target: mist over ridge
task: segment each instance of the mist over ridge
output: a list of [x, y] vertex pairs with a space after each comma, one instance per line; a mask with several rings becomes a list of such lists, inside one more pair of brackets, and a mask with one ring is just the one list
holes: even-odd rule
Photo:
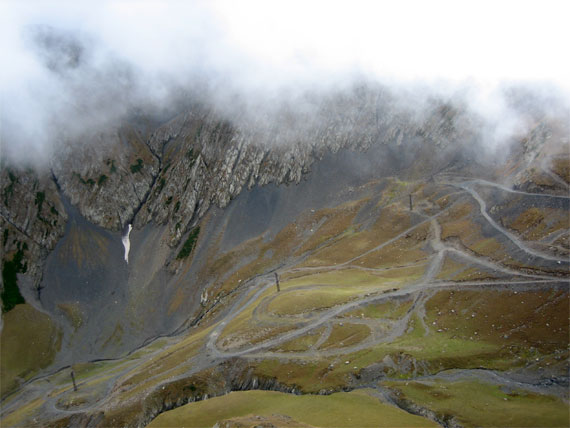
[[[2, 48], [9, 59], [7, 68], [1, 71], [2, 114], [2, 156], [17, 161], [40, 163], [57, 154], [60, 142], [83, 140], [83, 136], [116, 126], [136, 112], [167, 117], [190, 102], [202, 104], [241, 127], [279, 128], [284, 116], [294, 121], [297, 131], [319, 119], [319, 108], [325, 101], [355, 93], [354, 88], [368, 88], [374, 93], [388, 94], [397, 109], [419, 116], [434, 98], [462, 104], [487, 124], [487, 148], [493, 149], [530, 125], [521, 108], [526, 103], [536, 111], [562, 116], [568, 115], [568, 62], [562, 58], [564, 2], [547, 2], [547, 8], [537, 10], [533, 2], [506, 2], [498, 6], [487, 2], [459, 6], [442, 0], [427, 6], [415, 1], [396, 6], [375, 2], [310, 2], [239, 2], [218, 1], [214, 2], [132, 2], [32, 3], [4, 2], [2, 6]], [[531, 25], [538, 31], [526, 31]]]

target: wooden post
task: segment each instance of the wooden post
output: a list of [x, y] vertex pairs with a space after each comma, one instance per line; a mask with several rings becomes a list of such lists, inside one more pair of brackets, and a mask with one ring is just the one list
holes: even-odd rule
[[409, 201], [410, 211], [414, 210], [413, 209], [412, 198], [412, 194], [409, 194]]
[[278, 293], [280, 290], [279, 277], [277, 273], [278, 272], [274, 272], [276, 284], [277, 290]]
[[74, 391], [77, 391], [76, 381], [75, 380], [74, 372], [75, 371], [71, 370], [71, 377], [73, 384]]

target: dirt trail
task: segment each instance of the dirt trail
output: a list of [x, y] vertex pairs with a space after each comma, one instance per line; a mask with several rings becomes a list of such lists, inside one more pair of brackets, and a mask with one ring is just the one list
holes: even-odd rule
[[[483, 186], [492, 187], [502, 190], [509, 193], [519, 194], [529, 196], [551, 198], [570, 199], [570, 196], [560, 195], [556, 195], [544, 193], [539, 193], [527, 192], [513, 189], [509, 187], [502, 184], [482, 179], [471, 178], [463, 176], [452, 176], [447, 174], [443, 174], [439, 177], [443, 178], [446, 177], [451, 178], [451, 177], [455, 178], [462, 179], [461, 183], [466, 185], [471, 184], [478, 184]], [[457, 187], [457, 183], [446, 181], [445, 180], [440, 182], [440, 184], [445, 184], [455, 186]]]
[[561, 260], [561, 258], [532, 249], [516, 236], [498, 224], [491, 218], [487, 212], [486, 202], [481, 197], [473, 188], [466, 184], [452, 184], [465, 190], [476, 200], [480, 207], [480, 212], [490, 225], [503, 235], [513, 242], [518, 248], [527, 253], [536, 257], [557, 262], [568, 264], [570, 261], [566, 260]]
[[[318, 346], [314, 345], [309, 351], [293, 353], [259, 352], [279, 345], [302, 335], [313, 329], [326, 323], [327, 328], [319, 340], [322, 344], [330, 334], [331, 320], [343, 313], [354, 309], [359, 306], [381, 301], [423, 290], [427, 291], [442, 287], [475, 285], [484, 286], [512, 286], [554, 282], [560, 282], [559, 278], [547, 275], [528, 274], [504, 267], [486, 258], [470, 254], [441, 242], [441, 227], [436, 218], [451, 208], [449, 207], [431, 216], [373, 248], [344, 262], [329, 266], [321, 266], [313, 268], [292, 268], [288, 270], [282, 270], [282, 274], [291, 272], [336, 270], [349, 267], [353, 262], [402, 238], [423, 224], [430, 222], [431, 232], [430, 246], [434, 251], [422, 280], [416, 283], [379, 295], [369, 296], [336, 306], [305, 322], [301, 327], [252, 346], [233, 351], [221, 351], [216, 346], [216, 342], [225, 325], [255, 301], [271, 284], [267, 285], [258, 292], [244, 305], [239, 308], [237, 304], [224, 321], [220, 323], [212, 333], [208, 342], [208, 349], [218, 358], [226, 358], [238, 356], [265, 357], [278, 355], [284, 358], [296, 358], [318, 354], [322, 356], [354, 352], [376, 344], [397, 338], [404, 332], [409, 320], [411, 311], [392, 327], [391, 331], [384, 337], [377, 338], [373, 341], [366, 340], [357, 345], [324, 351], [317, 351]], [[510, 276], [533, 278], [533, 281], [520, 281], [504, 280], [455, 283], [451, 281], [435, 281], [448, 252], [473, 264]], [[497, 231], [506, 236], [520, 249], [534, 256], [558, 261], [558, 259], [529, 248], [518, 238], [500, 226], [488, 215], [485, 201], [467, 183], [480, 181], [472, 180], [468, 182], [447, 184], [466, 190], [479, 204], [481, 214]], [[301, 287], [305, 290], [319, 286], [315, 284]], [[420, 310], [418, 314], [422, 322], [424, 314]], [[504, 187], [495, 183], [485, 182], [495, 185], [500, 188]], [[262, 302], [259, 307], [267, 308]]]
[[[226, 327], [242, 313], [258, 302], [253, 315], [262, 322], [276, 321], [274, 325], [285, 322], [266, 313], [268, 298], [277, 298], [273, 295], [259, 300], [265, 292], [275, 287], [272, 271], [246, 281], [252, 285], [237, 291], [234, 302], [214, 325], [204, 344], [205, 352], [191, 358], [185, 363], [189, 368], [186, 372], [168, 378], [165, 382], [181, 379], [215, 365], [228, 358], [239, 357], [260, 359], [272, 357], [287, 360], [345, 355], [363, 350], [382, 343], [390, 342], [405, 334], [412, 316], [416, 315], [428, 334], [430, 329], [424, 323], [425, 311], [424, 304], [431, 294], [441, 289], [469, 289], [496, 288], [524, 290], [540, 287], [567, 287], [567, 280], [548, 275], [530, 274], [505, 267], [490, 259], [470, 254], [441, 240], [441, 227], [437, 219], [454, 205], [454, 204], [432, 216], [419, 212], [425, 219], [382, 243], [344, 262], [329, 266], [309, 267], [297, 267], [299, 260], [292, 262], [289, 267], [280, 268], [280, 274], [348, 269], [382, 272], [425, 264], [427, 269], [421, 279], [387, 291], [385, 285], [376, 291], [316, 313], [309, 318], [296, 320], [296, 328], [260, 343], [233, 350], [220, 350], [216, 344]], [[355, 345], [322, 350], [318, 349], [330, 336], [336, 323], [351, 322], [350, 318], [343, 320], [338, 317], [359, 307], [373, 303], [381, 303], [406, 296], [415, 296], [414, 303], [408, 312], [397, 320], [359, 320], [355, 322], [369, 325], [375, 333]], [[2, 415], [6, 415], [21, 402], [20, 397], [45, 397], [48, 413], [58, 417], [69, 414], [103, 409], [117, 399], [114, 389], [118, 380], [161, 353], [163, 349], [158, 349], [136, 361], [125, 361], [109, 379], [105, 380], [105, 398], [76, 409], [64, 409], [57, 407], [57, 401], [62, 395], [49, 396], [54, 390], [49, 380], [53, 373], [32, 379], [2, 406]], [[429, 221], [431, 231], [428, 243], [432, 251], [426, 259], [390, 268], [365, 268], [352, 263], [399, 240]], [[478, 179], [471, 179], [458, 183], [440, 183], [458, 188], [468, 193], [478, 203], [480, 213], [491, 226], [525, 252], [536, 257], [568, 264], [569, 262], [531, 248], [519, 238], [498, 224], [488, 215], [486, 203], [471, 185], [476, 184], [495, 187], [508, 192], [534, 196], [570, 199], [565, 196], [537, 194], [513, 190], [500, 184]], [[506, 279], [456, 282], [437, 280], [446, 256], [451, 254], [468, 262], [511, 277]], [[491, 371], [467, 371], [463, 370], [416, 379], [428, 381], [434, 379], [460, 380], [468, 376], [475, 376], [490, 382], [515, 386], [521, 383]], [[318, 340], [306, 352], [276, 352], [271, 349], [320, 327], [324, 327]], [[548, 238], [555, 240], [568, 231], [561, 231]], [[301, 288], [314, 289], [323, 285], [311, 284]], [[324, 245], [330, 245], [335, 240], [329, 240]], [[156, 375], [163, 376], [169, 372], [162, 372]], [[528, 384], [524, 383], [524, 388], [529, 389]], [[300, 287], [286, 290], [293, 291]]]

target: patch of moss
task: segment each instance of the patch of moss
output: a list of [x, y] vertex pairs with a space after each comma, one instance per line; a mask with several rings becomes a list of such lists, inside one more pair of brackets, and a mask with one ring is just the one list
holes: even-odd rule
[[115, 161], [111, 159], [107, 159], [106, 162], [107, 166], [109, 167], [110, 173], [115, 173], [116, 171]]
[[156, 193], [160, 193], [164, 187], [165, 185], [165, 178], [161, 178], [159, 181], [158, 187], [157, 188]]
[[408, 381], [404, 383], [400, 382], [383, 382], [384, 385], [398, 391], [399, 397], [435, 411], [440, 418], [445, 419], [452, 415], [464, 426], [526, 427], [569, 426], [569, 415], [567, 405], [561, 400], [553, 396], [541, 395], [522, 390], [506, 391], [499, 386], [476, 381], [449, 382], [445, 381], [429, 382], [424, 383]]
[[361, 324], [336, 324], [327, 340], [323, 343], [319, 349], [332, 349], [354, 345], [367, 338], [370, 334], [370, 329], [368, 326]]
[[17, 177], [10, 171], [8, 171], [8, 175], [10, 182], [10, 183], [4, 190], [4, 202], [7, 207], [8, 205], [8, 200], [13, 194], [15, 182], [16, 184], [18, 181]]
[[278, 346], [276, 350], [282, 352], [301, 352], [309, 350], [319, 339], [325, 328], [321, 327], [321, 328], [298, 337], [284, 343]]
[[132, 165], [130, 165], [130, 170], [133, 174], [141, 171], [143, 167], [143, 160], [139, 158], [136, 161], [136, 163]]
[[37, 214], [39, 218], [41, 213], [43, 204], [45, 200], [45, 192], [38, 192], [37, 191], [35, 200], [35, 204], [38, 208], [38, 211]]
[[91, 187], [95, 184], [95, 182], [92, 178], [84, 179], [81, 175], [76, 172], [73, 172], [73, 176], [77, 177], [81, 184], [87, 185]]
[[20, 293], [17, 283], [17, 273], [25, 273], [28, 265], [22, 264], [24, 253], [24, 249], [19, 249], [14, 255], [11, 260], [4, 261], [2, 269], [3, 289], [1, 294], [2, 304], [2, 311], [5, 313], [9, 311], [19, 304], [24, 304], [25, 300]]
[[304, 395], [300, 396], [272, 391], [247, 391], [233, 392], [224, 396], [193, 403], [162, 414], [150, 423], [149, 427], [202, 426], [211, 426], [224, 419], [249, 415], [261, 415], [271, 417], [275, 415], [285, 415], [292, 419], [312, 426], [327, 427], [352, 426], [364, 427], [401, 426], [411, 427], [416, 426], [438, 426], [424, 417], [412, 415], [398, 408], [383, 403], [365, 391], [360, 390], [348, 393], [342, 392], [326, 396], [320, 395]]
[[197, 226], [191, 230], [189, 235], [182, 248], [178, 254], [177, 257], [178, 260], [187, 258], [192, 252], [196, 244], [200, 232], [200, 228], [201, 227]]
[[2, 396], [16, 388], [20, 380], [28, 379], [36, 373], [39, 369], [47, 367], [52, 361], [61, 344], [61, 334], [48, 315], [38, 311], [28, 304], [21, 304], [8, 313], [3, 315], [4, 319], [4, 326], [0, 336], [0, 354], [1, 392]]

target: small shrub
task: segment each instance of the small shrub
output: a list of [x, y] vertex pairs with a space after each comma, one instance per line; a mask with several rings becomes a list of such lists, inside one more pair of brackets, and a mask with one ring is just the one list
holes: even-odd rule
[[115, 161], [111, 159], [107, 159], [106, 163], [109, 167], [110, 171], [110, 173], [115, 173], [116, 171]]
[[102, 174], [102, 176], [101, 174], [97, 182], [97, 183], [99, 186], [103, 185], [108, 178], [106, 175]]
[[177, 256], [177, 259], [184, 259], [188, 257], [192, 252], [196, 244], [200, 230], [199, 225], [191, 230], [187, 240], [185, 242], [181, 250]]
[[133, 174], [141, 171], [143, 166], [143, 160], [139, 158], [138, 158], [136, 162], [138, 163], [131, 165], [130, 164], [130, 169]]
[[17, 283], [17, 273], [25, 273], [27, 270], [27, 265], [22, 265], [23, 253], [24, 249], [19, 249], [10, 261], [5, 261], [2, 268], [3, 290], [1, 294], [2, 304], [2, 309], [4, 313], [8, 312], [18, 304], [23, 304], [25, 301], [19, 290]]
[[36, 195], [35, 201], [35, 205], [38, 206], [38, 215], [39, 217], [42, 210], [43, 203], [45, 200], [45, 193], [43, 192], [37, 192]]

